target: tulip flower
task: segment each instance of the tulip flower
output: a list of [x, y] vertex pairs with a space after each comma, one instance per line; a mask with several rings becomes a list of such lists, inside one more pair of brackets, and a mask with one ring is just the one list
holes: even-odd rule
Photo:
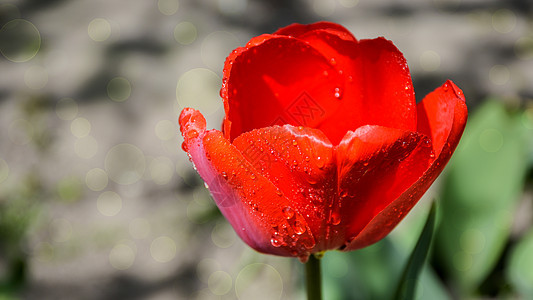
[[358, 40], [342, 26], [327, 21], [308, 25], [295, 24], [251, 39], [246, 46], [234, 50], [226, 60], [221, 92], [225, 113], [221, 130], [206, 130], [206, 122], [200, 111], [185, 107], [179, 118], [180, 129], [184, 138], [183, 147], [208, 187], [218, 207], [242, 240], [256, 251], [276, 255], [297, 257], [305, 262], [311, 254], [332, 250], [350, 251], [371, 245], [383, 238], [399, 223], [419, 200], [444, 168], [458, 144], [467, 120], [467, 111], [463, 92], [449, 80], [426, 96], [420, 103], [416, 103], [410, 73], [404, 56], [391, 42], [383, 38]]

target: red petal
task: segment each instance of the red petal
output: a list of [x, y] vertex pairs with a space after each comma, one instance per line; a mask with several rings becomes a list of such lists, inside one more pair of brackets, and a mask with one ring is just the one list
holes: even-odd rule
[[[226, 118], [224, 124], [224, 131], [227, 137], [233, 139], [241, 133], [257, 128], [286, 124], [316, 128], [322, 130], [333, 144], [338, 144], [346, 132], [367, 124], [416, 131], [416, 105], [408, 66], [401, 52], [389, 41], [382, 38], [358, 41], [341, 26], [324, 22], [310, 25], [295, 24], [281, 29], [273, 35], [265, 35], [252, 39], [246, 48], [237, 49], [228, 59], [225, 70], [222, 94], [225, 100]], [[291, 36], [285, 38], [281, 34]]]
[[[182, 113], [179, 120], [187, 149], [191, 159], [200, 175], [207, 185], [218, 207], [240, 237], [253, 248], [261, 252], [285, 256], [298, 256], [305, 259], [317, 242], [309, 229], [297, 235], [296, 231], [301, 231], [301, 227], [308, 229], [309, 227], [304, 217], [296, 212], [289, 221], [284, 210], [292, 205], [289, 199], [285, 196], [264, 176], [258, 172], [246, 158], [241, 151], [224, 138], [221, 132], [215, 130], [205, 131], [205, 120], [199, 112], [191, 109], [185, 109]], [[202, 129], [196, 134], [190, 134], [191, 130]]]
[[308, 128], [286, 125], [282, 127], [276, 126], [254, 130], [243, 134], [234, 140], [234, 144], [264, 177], [269, 179], [291, 202], [288, 217], [295, 213], [304, 216], [309, 228], [317, 239], [313, 252], [337, 248], [344, 243], [344, 236], [340, 234], [329, 234], [331, 230], [327, 221], [331, 208], [336, 202], [337, 195], [336, 168], [333, 152], [333, 147], [325, 135], [320, 131]]
[[427, 137], [415, 132], [376, 126], [364, 126], [353, 132], [349, 132], [339, 145], [337, 150], [339, 191], [341, 198], [338, 212], [341, 217], [341, 225], [346, 226], [346, 241], [350, 242], [368, 223], [386, 207], [397, 198], [418, 179], [429, 166], [431, 158], [431, 144]]
[[437, 157], [425, 173], [397, 199], [384, 209], [369, 223], [346, 249], [347, 251], [362, 248], [378, 241], [388, 234], [404, 217], [418, 201], [441, 172], [449, 160], [457, 145], [464, 130], [468, 114], [464, 96], [461, 90], [449, 80], [444, 85], [428, 95], [422, 102], [417, 105], [419, 124], [419, 131], [431, 137], [433, 142], [434, 153]]
[[221, 93], [225, 102], [226, 118], [224, 124], [224, 133], [226, 137], [232, 140], [242, 133], [258, 128], [287, 124], [309, 127], [317, 127], [330, 115], [337, 110], [339, 103], [335, 97], [335, 89], [342, 89], [343, 81], [333, 68], [323, 56], [306, 43], [290, 37], [266, 35], [258, 39], [253, 39], [245, 49], [238, 49], [235, 55], [228, 59]]

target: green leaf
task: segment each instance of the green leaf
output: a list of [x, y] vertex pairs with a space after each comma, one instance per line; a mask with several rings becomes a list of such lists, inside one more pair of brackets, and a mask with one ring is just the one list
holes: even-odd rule
[[517, 244], [512, 248], [506, 272], [507, 277], [512, 286], [513, 286], [524, 299], [532, 299], [533, 297], [533, 230], [529, 230], [531, 231]]
[[403, 274], [396, 291], [395, 299], [414, 299], [416, 291], [418, 279], [424, 266], [430, 247], [435, 225], [436, 208], [435, 203], [433, 203], [428, 217], [419, 239], [414, 249], [404, 270]]
[[442, 187], [443, 191], [439, 213], [439, 228], [436, 234], [435, 245], [435, 263], [450, 277], [461, 294], [473, 294], [495, 266], [501, 255], [508, 239], [514, 212], [523, 189], [523, 184], [526, 172], [528, 151], [527, 147], [528, 131], [522, 124], [521, 115], [508, 112], [500, 101], [486, 101], [469, 121], [462, 140], [447, 170], [447, 177]]

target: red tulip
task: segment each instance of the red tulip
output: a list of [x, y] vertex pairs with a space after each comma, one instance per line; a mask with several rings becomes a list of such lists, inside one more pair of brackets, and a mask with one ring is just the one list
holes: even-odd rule
[[200, 112], [190, 108], [184, 109], [178, 119], [184, 139], [183, 147], [206, 183], [216, 203], [242, 240], [258, 251], [281, 256], [297, 256], [304, 262], [310, 254], [333, 249], [348, 251], [368, 246], [382, 239], [404, 218], [441, 172], [458, 144], [466, 123], [467, 111], [462, 91], [449, 80], [430, 94], [421, 102], [416, 104], [409, 70], [402, 53], [389, 41], [383, 38], [359, 41], [342, 26], [327, 21], [308, 25], [293, 24], [274, 33], [255, 37], [244, 47], [234, 50], [226, 60], [221, 94], [225, 111], [223, 131], [213, 130], [206, 131], [206, 122]]

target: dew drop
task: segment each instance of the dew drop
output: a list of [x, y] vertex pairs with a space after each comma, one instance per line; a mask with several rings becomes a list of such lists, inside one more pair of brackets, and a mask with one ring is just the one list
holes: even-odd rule
[[318, 157], [317, 158], [316, 164], [319, 169], [322, 169], [324, 166], [324, 162], [321, 158], [320, 156]]
[[199, 134], [195, 129], [192, 129], [187, 132], [187, 138], [192, 139], [197, 138]]
[[342, 90], [338, 87], [334, 89], [334, 97], [340, 100], [341, 98], [342, 100]]
[[299, 221], [297, 221], [299, 220], [295, 221], [293, 228], [296, 234], [300, 235], [304, 233], [306, 230], [305, 226]]
[[364, 162], [363, 165], [365, 167], [367, 167], [369, 164], [369, 162]]
[[325, 70], [324, 72], [323, 70], [323, 75], [327, 77], [328, 75], [329, 77], [329, 74], [327, 70]]
[[304, 237], [306, 238], [302, 238], [301, 241], [305, 248], [308, 249], [312, 249], [316, 244], [313, 238], [311, 237]]
[[430, 158], [435, 158], [435, 154], [432, 150], [431, 153], [429, 155]]
[[226, 172], [221, 172], [222, 177], [225, 179], [227, 179], [227, 177], [228, 177]]
[[308, 162], [310, 161], [310, 157], [309, 156], [305, 156], [304, 159], [307, 163]]
[[281, 238], [275, 237], [277, 236], [276, 233], [272, 236], [271, 241], [272, 246], [276, 247], [277, 248], [282, 246], [283, 244], [283, 240]]
[[206, 189], [209, 189], [209, 185], [205, 182], [204, 181], [204, 185]]
[[184, 141], [181, 145], [182, 150], [186, 152], [188, 152], [188, 147], [186, 143]]
[[335, 59], [336, 58], [331, 58], [330, 61], [331, 66], [332, 65], [336, 65], [337, 63]]
[[254, 180], [256, 179], [256, 175], [255, 174], [251, 174], [250, 177], [253, 181]]
[[295, 166], [299, 165], [298, 164], [298, 163], [295, 159], [293, 162], [294, 167]]
[[280, 197], [284, 196], [283, 195], [283, 192], [282, 194], [281, 190], [277, 189], [276, 192], [276, 194]]
[[254, 203], [252, 206], [252, 208], [254, 211], [258, 211], [259, 209], [258, 205]]
[[348, 80], [348, 82], [352, 83], [353, 82], [353, 78], [350, 74], [347, 78]]
[[291, 219], [294, 215], [294, 210], [293, 212], [292, 208], [288, 207], [284, 207], [282, 210], [283, 213], [286, 219]]
[[347, 190], [341, 190], [340, 193], [340, 197], [343, 198], [344, 198], [348, 196], [348, 194]]
[[299, 126], [298, 129], [299, 130], [301, 131], [305, 128], [303, 126]]
[[330, 223], [333, 225], [339, 225], [341, 221], [341, 218], [339, 213], [335, 211], [334, 210], [331, 214], [330, 219]]
[[299, 145], [298, 144], [296, 140], [294, 138], [292, 141], [292, 145], [295, 146]]

